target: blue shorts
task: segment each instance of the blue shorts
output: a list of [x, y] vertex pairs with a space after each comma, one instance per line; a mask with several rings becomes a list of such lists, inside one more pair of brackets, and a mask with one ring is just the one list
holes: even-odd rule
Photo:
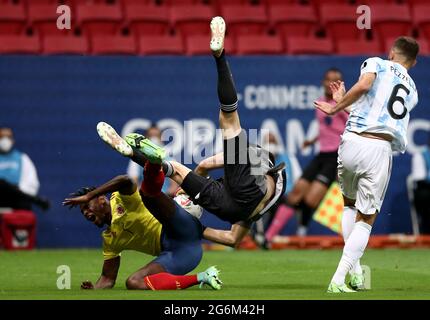
[[172, 218], [166, 223], [163, 224], [161, 236], [161, 252], [159, 256], [151, 262], [160, 264], [165, 268], [166, 272], [177, 275], [185, 275], [197, 267], [201, 260], [203, 253], [201, 243], [203, 229], [199, 220], [180, 207], [176, 205], [176, 211]]

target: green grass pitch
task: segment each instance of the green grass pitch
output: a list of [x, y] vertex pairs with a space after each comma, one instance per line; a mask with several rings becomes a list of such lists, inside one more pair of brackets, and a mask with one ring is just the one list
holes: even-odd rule
[[[217, 265], [222, 272], [221, 277], [225, 284], [221, 291], [193, 287], [185, 290], [171, 291], [128, 291], [125, 287], [125, 281], [128, 275], [150, 261], [150, 257], [136, 252], [124, 252], [117, 282], [114, 290], [80, 290], [80, 283], [87, 279], [95, 282], [100, 274], [102, 263], [102, 256], [100, 250], [38, 250], [27, 252], [0, 252], [0, 299], [140, 299], [144, 300], [165, 299], [183, 299], [187, 300], [202, 299], [326, 299], [430, 299], [430, 249], [373, 249], [366, 252], [361, 262], [371, 268], [371, 290], [347, 295], [336, 295], [324, 293], [340, 258], [341, 250], [294, 250], [272, 251], [219, 251], [205, 252], [203, 260], [195, 271], [201, 271], [211, 265]], [[58, 276], [56, 272], [59, 265], [68, 265], [71, 270], [71, 290], [58, 290], [56, 285]]]

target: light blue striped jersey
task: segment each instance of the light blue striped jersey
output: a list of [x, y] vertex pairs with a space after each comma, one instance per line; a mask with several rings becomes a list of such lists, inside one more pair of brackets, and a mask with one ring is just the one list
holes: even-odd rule
[[387, 134], [393, 137], [392, 146], [393, 151], [399, 151], [403, 153], [406, 149], [407, 143], [407, 139], [406, 135], [411, 111], [418, 102], [418, 93], [414, 81], [409, 75], [406, 68], [395, 62], [376, 57], [365, 60], [361, 67], [361, 75], [368, 73], [375, 73], [376, 77], [371, 89], [356, 102], [351, 107], [351, 112], [344, 131], [360, 133], [364, 132], [375, 133], [382, 133]]

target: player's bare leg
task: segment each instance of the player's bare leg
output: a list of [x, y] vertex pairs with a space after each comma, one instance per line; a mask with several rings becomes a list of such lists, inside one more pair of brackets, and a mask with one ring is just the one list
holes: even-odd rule
[[127, 289], [132, 290], [151, 290], [150, 286], [146, 283], [144, 279], [149, 276], [152, 275], [166, 272], [164, 268], [164, 267], [157, 263], [151, 262], [150, 263], [146, 265], [128, 277], [126, 281], [126, 285]]
[[303, 199], [310, 187], [310, 182], [302, 178], [300, 178], [295, 184], [292, 191], [288, 193], [287, 197], [288, 203], [289, 205], [294, 206], [298, 206]]
[[316, 180], [311, 183], [310, 187], [305, 196], [304, 199], [306, 205], [315, 210], [317, 208], [321, 201], [324, 197], [328, 189], [327, 185], [321, 182]]

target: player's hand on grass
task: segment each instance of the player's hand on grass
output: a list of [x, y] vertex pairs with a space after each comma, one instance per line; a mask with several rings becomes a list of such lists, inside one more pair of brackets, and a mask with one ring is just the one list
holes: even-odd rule
[[81, 204], [83, 204], [88, 203], [91, 199], [88, 193], [84, 195], [72, 198], [66, 198], [63, 202], [63, 206], [69, 206], [69, 208], [72, 208]]
[[330, 88], [332, 92], [333, 96], [333, 100], [334, 100], [338, 103], [339, 103], [341, 99], [342, 99], [346, 92], [345, 86], [343, 81], [339, 80], [338, 81], [332, 82], [330, 84]]
[[92, 282], [87, 280], [88, 281], [83, 281], [81, 285], [81, 289], [94, 289], [94, 284], [93, 286]]
[[331, 115], [335, 114], [335, 107], [329, 103], [321, 101], [314, 101], [314, 106], [319, 109], [325, 113], [329, 115]]

